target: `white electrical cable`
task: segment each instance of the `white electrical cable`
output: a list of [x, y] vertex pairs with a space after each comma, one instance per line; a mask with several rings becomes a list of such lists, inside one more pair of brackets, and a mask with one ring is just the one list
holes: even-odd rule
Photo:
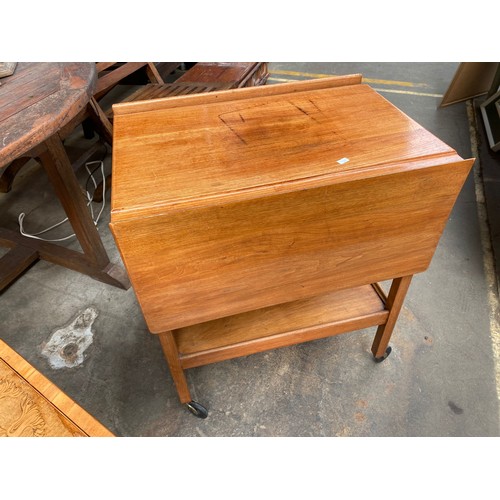
[[88, 206], [90, 205], [92, 219], [93, 219], [96, 226], [104, 210], [105, 206], [105, 200], [106, 180], [104, 170], [104, 165], [102, 161], [95, 161], [91, 162], [87, 162], [85, 165], [87, 171], [92, 181], [96, 190], [98, 186], [93, 176], [94, 175], [90, 172], [89, 165], [98, 163], [100, 164], [102, 179], [102, 205], [96, 219], [94, 219], [93, 209], [91, 204], [93, 197], [86, 191], [89, 202], [88, 201]]
[[[94, 214], [92, 206], [92, 200], [93, 198], [86, 189], [87, 201], [87, 207], [90, 207], [91, 216], [96, 226], [104, 210], [105, 204], [105, 182], [104, 165], [103, 161], [94, 161], [85, 163], [85, 167], [89, 175], [89, 177], [92, 181], [96, 190], [97, 184], [93, 175], [89, 168], [90, 165], [96, 164], [100, 164], [100, 166], [102, 177], [102, 206], [96, 218], [94, 220]], [[68, 221], [67, 217], [61, 221], [41, 231], [34, 233], [27, 233], [24, 229], [23, 224], [26, 213], [21, 213], [18, 217], [18, 221], [20, 228], [20, 233], [26, 237], [43, 241], [54, 242], [64, 241], [69, 239], [75, 237], [74, 233], [68, 236], [56, 239], [48, 239], [40, 237], [39, 236], [59, 226]]]

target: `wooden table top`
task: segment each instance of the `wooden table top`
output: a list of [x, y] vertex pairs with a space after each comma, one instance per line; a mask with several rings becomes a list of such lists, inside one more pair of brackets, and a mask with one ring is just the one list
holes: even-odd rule
[[[360, 175], [364, 177], [377, 174], [377, 167], [383, 167], [383, 174], [389, 173], [391, 168], [400, 169], [402, 164], [412, 169], [412, 162], [425, 163], [426, 159], [449, 156], [449, 161], [458, 161], [455, 151], [407, 116], [364, 83], [329, 88], [328, 78], [313, 84], [325, 87], [302, 90], [296, 86], [288, 93], [286, 84], [158, 100], [147, 103], [114, 105], [113, 192], [112, 213], [117, 221], [121, 211], [157, 207], [161, 210], [170, 205], [223, 196], [242, 196], [250, 190], [273, 193], [298, 183], [309, 184], [328, 177], [328, 185], [335, 176], [349, 181]], [[141, 182], [132, 174], [135, 170]]]
[[83, 109], [92, 95], [97, 79], [95, 63], [38, 63], [19, 62], [12, 76], [2, 78], [0, 89], [0, 167], [9, 163], [47, 139], [63, 127]]

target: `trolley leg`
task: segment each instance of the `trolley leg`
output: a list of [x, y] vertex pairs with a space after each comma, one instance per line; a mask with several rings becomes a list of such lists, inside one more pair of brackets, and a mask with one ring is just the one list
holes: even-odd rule
[[205, 418], [208, 416], [208, 412], [205, 407], [195, 401], [192, 400], [184, 372], [180, 362], [179, 354], [173, 333], [170, 331], [169, 331], [158, 334], [160, 342], [179, 396], [180, 402], [186, 405], [189, 410], [196, 416], [200, 418]]
[[390, 353], [391, 349], [388, 345], [402, 306], [412, 278], [412, 275], [394, 279], [392, 283], [385, 307], [389, 310], [389, 314], [386, 323], [378, 327], [371, 349], [374, 357], [377, 362], [383, 361]]
[[171, 331], [167, 331], [159, 334], [159, 339], [173, 379], [178, 393], [179, 398], [181, 403], [187, 403], [191, 401], [191, 397], [184, 371], [181, 366], [176, 343]]

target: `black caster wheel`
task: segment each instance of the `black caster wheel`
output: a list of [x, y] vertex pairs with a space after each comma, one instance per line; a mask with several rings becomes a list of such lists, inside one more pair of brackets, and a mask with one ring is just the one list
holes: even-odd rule
[[383, 356], [379, 357], [374, 357], [374, 361], [377, 363], [379, 363], [383, 361], [388, 357], [392, 350], [393, 349], [389, 346], [386, 350]]
[[196, 417], [204, 419], [208, 417], [208, 411], [204, 406], [200, 404], [195, 401], [190, 401], [190, 402], [186, 404], [186, 406], [190, 412], [196, 416]]

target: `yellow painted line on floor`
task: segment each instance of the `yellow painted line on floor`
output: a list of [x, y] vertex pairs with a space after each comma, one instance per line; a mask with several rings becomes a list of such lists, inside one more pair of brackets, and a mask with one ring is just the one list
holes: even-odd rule
[[471, 141], [471, 148], [472, 156], [476, 158], [473, 169], [477, 210], [479, 222], [480, 236], [483, 252], [483, 265], [487, 288], [489, 312], [490, 334], [495, 370], [495, 375], [497, 398], [500, 403], [500, 327], [499, 320], [500, 306], [498, 294], [498, 285], [496, 276], [494, 259], [487, 214], [485, 202], [485, 196], [480, 164], [478, 142], [479, 140], [475, 126], [476, 121], [474, 108], [471, 99], [466, 103]]
[[[432, 97], [442, 98], [444, 96], [441, 94], [437, 94], [420, 92], [404, 90], [393, 89], [377, 88], [373, 88], [378, 92], [384, 93], [384, 92], [419, 96]], [[297, 81], [301, 81], [297, 79], [290, 79], [270, 77], [269, 76], [268, 81], [272, 81], [276, 82], [285, 83]], [[362, 81], [367, 82], [366, 79]]]
[[393, 93], [411, 95], [419, 96], [432, 97], [442, 98], [444, 96], [441, 94], [437, 94], [418, 92], [410, 91], [406, 91], [394, 89], [373, 88], [378, 92], [385, 93]]
[[[380, 79], [364, 78], [363, 76], [363, 82], [373, 84], [388, 85], [408, 87], [429, 87], [429, 85], [425, 83], [419, 83], [409, 82]], [[284, 70], [273, 70], [269, 73], [278, 75], [291, 76], [313, 78], [324, 78], [331, 77], [337, 75], [318, 73], [300, 72], [296, 71]]]

